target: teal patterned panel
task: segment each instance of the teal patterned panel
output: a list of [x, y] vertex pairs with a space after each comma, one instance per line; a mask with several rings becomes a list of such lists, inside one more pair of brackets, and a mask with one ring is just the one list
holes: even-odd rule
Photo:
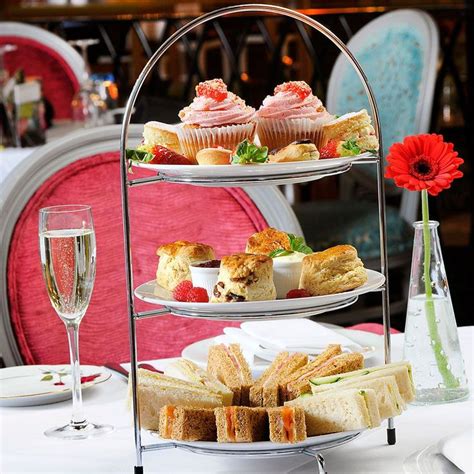
[[[364, 46], [355, 51], [355, 55], [364, 70], [373, 89], [379, 109], [381, 120], [382, 135], [384, 143], [384, 156], [393, 142], [402, 141], [405, 136], [420, 132], [416, 129], [415, 120], [417, 107], [420, 93], [423, 68], [423, 45], [417, 32], [404, 25], [395, 25], [386, 30], [374, 31]], [[338, 94], [336, 110], [331, 112], [341, 115], [347, 112], [365, 108], [369, 110], [367, 98], [360, 80], [352, 68], [348, 66], [341, 81], [341, 90]]]

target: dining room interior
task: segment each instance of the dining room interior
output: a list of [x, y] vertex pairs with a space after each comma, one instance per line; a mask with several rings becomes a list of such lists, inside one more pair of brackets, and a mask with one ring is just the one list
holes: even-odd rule
[[0, 472], [316, 472], [473, 472], [474, 423], [472, 345], [473, 246], [474, 72], [474, 0], [299, 0], [243, 4], [226, 0], [4, 0], [0, 5]]

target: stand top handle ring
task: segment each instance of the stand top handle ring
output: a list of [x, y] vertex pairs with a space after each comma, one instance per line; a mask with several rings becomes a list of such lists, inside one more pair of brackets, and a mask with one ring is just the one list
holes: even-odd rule
[[306, 15], [285, 7], [262, 4], [244, 4], [234, 6], [224, 7], [205, 14], [198, 17], [183, 26], [162, 43], [144, 67], [136, 81], [132, 90], [125, 109], [122, 125], [120, 144], [121, 161], [126, 162], [125, 152], [129, 126], [132, 113], [136, 100], [144, 82], [159, 60], [170, 47], [190, 31], [206, 22], [221, 17], [243, 12], [259, 12], [285, 16], [300, 21], [318, 31], [331, 41], [344, 55], [356, 72], [362, 83], [368, 99], [374, 123], [374, 128], [380, 144], [380, 149], [383, 149], [378, 110], [373, 92], [366, 76], [361, 66], [352, 53], [338, 36], [322, 24]]

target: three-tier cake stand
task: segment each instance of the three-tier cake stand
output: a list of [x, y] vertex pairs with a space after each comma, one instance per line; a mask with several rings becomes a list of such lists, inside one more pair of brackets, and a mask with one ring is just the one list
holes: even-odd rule
[[[383, 282], [369, 291], [380, 291], [382, 300], [385, 363], [390, 363], [390, 330], [385, 194], [382, 156], [367, 154], [347, 160], [321, 160], [320, 164], [313, 164], [286, 172], [274, 172], [279, 165], [263, 165], [258, 174], [240, 172], [241, 165], [232, 166], [231, 171], [224, 176], [202, 173], [198, 166], [186, 172], [174, 171], [168, 173], [162, 166], [156, 176], [133, 179], [129, 178], [126, 153], [128, 130], [133, 109], [138, 95], [145, 80], [167, 50], [185, 35], [200, 25], [224, 16], [246, 13], [264, 13], [292, 18], [318, 31], [333, 43], [347, 59], [361, 80], [368, 98], [375, 130], [383, 151], [378, 111], [374, 95], [362, 68], [353, 55], [339, 38], [327, 28], [312, 18], [284, 7], [259, 4], [245, 4], [222, 8], [194, 19], [173, 34], [157, 49], [140, 74], [133, 88], [125, 110], [120, 140], [123, 220], [130, 341], [132, 404], [136, 458], [135, 473], [143, 473], [142, 457], [144, 453], [155, 450], [178, 448], [202, 454], [255, 457], [286, 456], [296, 454], [305, 454], [314, 457], [318, 463], [319, 472], [325, 472], [324, 460], [320, 452], [351, 441], [359, 436], [360, 432], [341, 433], [334, 435], [309, 438], [305, 443], [287, 446], [268, 442], [249, 447], [222, 445], [215, 443], [199, 443], [159, 442], [146, 445], [142, 444], [137, 393], [137, 350], [136, 325], [139, 320], [165, 314], [205, 319], [228, 320], [246, 320], [306, 317], [341, 308], [353, 304], [358, 296], [341, 297], [335, 301], [323, 299], [312, 304], [292, 306], [291, 300], [284, 300], [285, 309], [258, 309], [247, 310], [246, 302], [228, 304], [228, 310], [213, 311], [212, 304], [188, 308], [178, 307], [171, 303], [154, 310], [137, 312], [135, 308], [135, 296], [152, 303], [164, 304], [154, 300], [152, 290], [149, 297], [142, 287], [135, 289], [133, 281], [131, 235], [129, 212], [129, 188], [161, 182], [171, 182], [203, 186], [226, 187], [285, 184], [316, 180], [324, 177], [349, 171], [352, 166], [375, 164], [377, 171], [378, 216], [380, 240], [380, 271]], [[388, 419], [387, 444], [395, 444], [395, 431], [393, 419]], [[236, 312], [234, 305], [241, 305]]]

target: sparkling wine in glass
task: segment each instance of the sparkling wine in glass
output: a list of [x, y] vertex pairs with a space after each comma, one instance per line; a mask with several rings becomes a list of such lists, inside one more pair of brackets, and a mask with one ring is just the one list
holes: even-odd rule
[[82, 205], [65, 205], [40, 209], [39, 228], [40, 254], [43, 274], [51, 304], [65, 325], [68, 336], [71, 364], [73, 411], [71, 420], [69, 424], [47, 430], [45, 436], [69, 439], [83, 439], [98, 436], [112, 431], [112, 426], [94, 424], [87, 421], [83, 413], [79, 356], [78, 333], [80, 323], [88, 307], [94, 283], [96, 263], [96, 246], [91, 207]]

